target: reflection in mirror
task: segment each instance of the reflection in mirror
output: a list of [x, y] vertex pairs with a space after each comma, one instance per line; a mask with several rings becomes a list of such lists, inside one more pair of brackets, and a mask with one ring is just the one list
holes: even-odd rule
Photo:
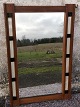
[[67, 54], [70, 54], [70, 38], [67, 38], [67, 49], [66, 52], [67, 50]]
[[13, 92], [13, 97], [16, 97], [16, 83], [14, 82], [12, 82], [12, 86]]
[[70, 77], [66, 76], [65, 81], [65, 90], [68, 90], [68, 82], [69, 78]]
[[15, 63], [13, 62], [11, 62], [11, 68], [12, 74], [12, 78], [15, 78]]
[[13, 36], [12, 25], [12, 18], [8, 18], [9, 30], [9, 35], [12, 36]]
[[64, 17], [64, 13], [17, 13], [15, 14], [16, 18], [16, 28], [17, 44], [17, 48], [18, 64], [18, 68], [19, 86], [19, 97], [29, 97], [43, 95], [54, 94], [58, 93], [62, 93], [62, 51], [63, 35]]
[[14, 50], [13, 45], [13, 41], [10, 41], [10, 54], [11, 58], [14, 58]]
[[69, 73], [69, 58], [66, 58], [66, 73]]

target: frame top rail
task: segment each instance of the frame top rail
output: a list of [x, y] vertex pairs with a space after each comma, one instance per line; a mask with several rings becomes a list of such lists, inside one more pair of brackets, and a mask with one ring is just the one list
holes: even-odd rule
[[66, 10], [66, 6], [15, 6], [15, 12], [65, 12]]

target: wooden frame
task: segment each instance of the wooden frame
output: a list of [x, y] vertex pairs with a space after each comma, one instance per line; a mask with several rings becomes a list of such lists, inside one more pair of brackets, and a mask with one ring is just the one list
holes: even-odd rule
[[[74, 25], [75, 9], [75, 4], [67, 4], [64, 6], [16, 6], [13, 4], [4, 4], [4, 13], [5, 21], [6, 37], [7, 49], [8, 65], [9, 82], [10, 96], [10, 101], [11, 107], [15, 106], [13, 105], [18, 105], [28, 103], [44, 101], [49, 100], [58, 99], [56, 100], [60, 99], [64, 99], [71, 98], [71, 82], [72, 66], [72, 59], [73, 43], [74, 29]], [[17, 12], [21, 12], [19, 13], [24, 12], [63, 12], [65, 13], [64, 20], [64, 28], [63, 45], [63, 59], [62, 68], [63, 66], [62, 71], [62, 94], [46, 95], [33, 97], [27, 98], [19, 98], [19, 94], [18, 79], [18, 75], [17, 58], [17, 53], [16, 38], [15, 21], [15, 13]], [[8, 18], [11, 17], [12, 19], [12, 29], [13, 35], [9, 35], [9, 27]], [[13, 41], [14, 57], [15, 58], [11, 58], [10, 53], [10, 41]], [[14, 62], [15, 70], [15, 78], [12, 78], [11, 69], [11, 61]], [[67, 34], [68, 26], [68, 17], [71, 17], [71, 25], [70, 34]], [[70, 38], [70, 54], [66, 54], [67, 50], [67, 38]], [[16, 85], [16, 97], [14, 96], [13, 95], [12, 82], [15, 81]], [[66, 60], [67, 56], [69, 59], [69, 71], [70, 72], [66, 73]], [[70, 77], [68, 79], [68, 90], [65, 90], [65, 86], [66, 76]]]

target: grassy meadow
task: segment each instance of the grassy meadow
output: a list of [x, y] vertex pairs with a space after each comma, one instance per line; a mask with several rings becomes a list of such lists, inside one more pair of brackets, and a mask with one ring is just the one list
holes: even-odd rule
[[[39, 85], [50, 84], [58, 82], [61, 82], [62, 76], [62, 72], [61, 74], [62, 70], [62, 43], [48, 43], [44, 44], [40, 44], [31, 46], [18, 47], [17, 49], [18, 63], [18, 67], [19, 83], [19, 87], [23, 87], [22, 88], [26, 87], [35, 86]], [[23, 81], [21, 81], [22, 79]], [[24, 85], [23, 83], [24, 82]]]

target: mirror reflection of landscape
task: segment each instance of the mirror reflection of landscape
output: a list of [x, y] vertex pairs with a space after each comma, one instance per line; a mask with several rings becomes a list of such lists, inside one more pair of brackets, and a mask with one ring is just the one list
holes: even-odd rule
[[18, 65], [18, 69], [19, 87], [19, 97], [29, 97], [43, 95], [54, 94], [58, 93], [62, 93], [62, 52], [63, 36], [64, 18], [64, 13], [17, 13], [15, 14], [16, 18], [16, 29], [17, 45], [17, 49]]

